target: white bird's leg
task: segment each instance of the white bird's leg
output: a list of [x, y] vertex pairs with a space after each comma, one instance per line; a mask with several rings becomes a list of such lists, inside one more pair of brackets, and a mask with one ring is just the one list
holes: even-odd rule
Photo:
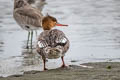
[[31, 31], [28, 31], [28, 34], [27, 45], [26, 47], [28, 50], [29, 46], [28, 44], [29, 44], [30, 32]]
[[31, 46], [30, 46], [32, 50], [32, 45], [33, 35], [33, 31], [31, 31]]
[[36, 36], [37, 39], [37, 30], [35, 30]]

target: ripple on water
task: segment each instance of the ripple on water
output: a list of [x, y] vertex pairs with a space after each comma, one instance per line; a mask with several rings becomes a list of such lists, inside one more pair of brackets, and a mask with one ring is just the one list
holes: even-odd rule
[[0, 41], [0, 54], [2, 54], [4, 50], [3, 51], [4, 42]]

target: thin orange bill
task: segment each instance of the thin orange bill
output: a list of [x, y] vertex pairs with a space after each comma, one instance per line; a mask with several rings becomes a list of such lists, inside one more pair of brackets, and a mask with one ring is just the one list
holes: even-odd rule
[[69, 26], [65, 24], [61, 24], [57, 23], [56, 26]]

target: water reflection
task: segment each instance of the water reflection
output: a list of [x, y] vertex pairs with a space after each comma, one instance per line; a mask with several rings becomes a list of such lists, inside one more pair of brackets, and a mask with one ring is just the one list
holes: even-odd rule
[[1, 31], [0, 34], [0, 54], [3, 54], [4, 48], [3, 36], [1, 35]]
[[3, 52], [3, 48], [4, 44], [1, 40], [0, 43], [0, 54], [4, 53]]
[[39, 55], [34, 48], [34, 51], [33, 49], [31, 53], [31, 50], [24, 49], [22, 53], [23, 59], [23, 63], [22, 61], [23, 66], [29, 66], [34, 65], [38, 64], [36, 65], [40, 64], [41, 59], [41, 55], [40, 57]]

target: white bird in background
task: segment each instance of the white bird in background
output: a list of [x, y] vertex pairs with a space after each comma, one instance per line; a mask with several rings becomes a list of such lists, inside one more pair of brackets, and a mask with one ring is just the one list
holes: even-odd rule
[[28, 34], [27, 47], [25, 48], [29, 48], [28, 44], [29, 46], [29, 40], [31, 35], [31, 42], [30, 46], [32, 50], [32, 45], [33, 31], [34, 31], [38, 32], [35, 30], [37, 30], [42, 27], [42, 20], [43, 16], [41, 12], [43, 7], [45, 4], [45, 0], [14, 0], [14, 9], [13, 14], [14, 18], [16, 21], [21, 27], [22, 29], [23, 27], [23, 29], [28, 31]]
[[27, 48], [29, 48], [28, 43], [29, 45], [29, 39], [31, 34], [31, 45], [30, 46], [32, 50], [32, 46], [33, 32], [35, 30], [39, 30], [37, 29], [42, 28], [42, 20], [43, 16], [41, 12], [42, 11], [40, 11], [36, 8], [32, 7], [26, 0], [14, 0], [14, 7], [13, 16], [16, 21], [21, 27], [23, 29], [28, 31], [28, 37], [27, 44]]

